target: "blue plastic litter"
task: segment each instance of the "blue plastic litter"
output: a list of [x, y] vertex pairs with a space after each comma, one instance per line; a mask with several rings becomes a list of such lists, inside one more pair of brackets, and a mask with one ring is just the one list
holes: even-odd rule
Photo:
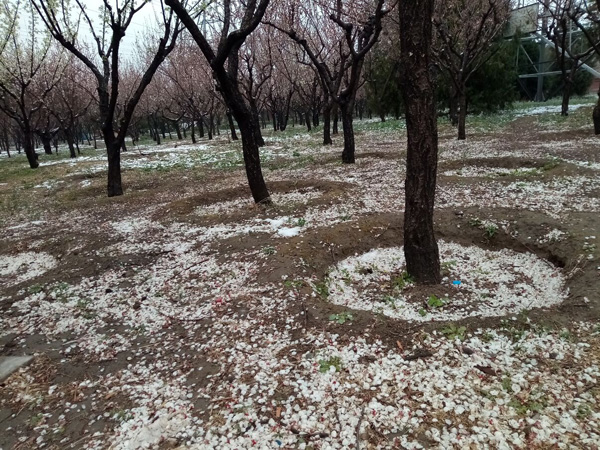
[[461, 285], [461, 281], [459, 280], [455, 280], [454, 282], [453, 280], [453, 285]]

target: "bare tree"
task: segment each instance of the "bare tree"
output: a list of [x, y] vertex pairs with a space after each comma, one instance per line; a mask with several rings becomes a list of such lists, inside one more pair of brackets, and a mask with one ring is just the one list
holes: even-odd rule
[[[574, 25], [583, 35], [586, 39], [588, 43], [593, 49], [596, 56], [600, 58], [600, 40], [597, 35], [600, 31], [600, 0], [581, 0], [574, 1], [572, 7], [568, 9], [568, 16]], [[598, 92], [598, 102], [593, 111], [593, 119], [595, 134], [600, 134], [600, 86]]]
[[576, 35], [579, 34], [575, 22], [581, 22], [585, 13], [583, 9], [577, 7], [581, 2], [577, 0], [540, 0], [544, 5], [545, 11], [547, 11], [548, 22], [545, 28], [546, 35], [553, 45], [558, 66], [561, 72], [561, 78], [563, 83], [561, 112], [561, 116], [567, 116], [572, 87], [576, 73], [581, 67], [594, 53], [594, 46], [600, 44], [598, 33], [593, 33], [588, 29], [588, 36], [594, 40], [593, 45], [588, 45], [585, 39], [578, 39]]
[[[109, 0], [103, 0], [101, 25], [95, 25], [83, 0], [75, 0], [75, 20], [73, 19], [69, 0], [59, 0], [52, 2], [41, 0], [30, 0], [52, 35], [62, 46], [80, 60], [94, 75], [97, 85], [101, 129], [106, 147], [108, 159], [108, 175], [107, 192], [109, 197], [123, 195], [121, 176], [120, 152], [125, 140], [130, 122], [139, 100], [161, 63], [174, 48], [180, 31], [179, 22], [174, 17], [172, 11], [168, 11], [161, 5], [162, 24], [163, 28], [156, 47], [148, 52], [148, 63], [131, 95], [124, 101], [120, 97], [121, 62], [120, 55], [122, 41], [134, 17], [148, 2], [144, 1], [126, 0], [114, 4]], [[85, 43], [78, 39], [80, 22], [88, 26], [96, 53], [95, 58], [88, 54]], [[117, 110], [119, 103], [125, 105], [117, 123]]]
[[262, 173], [259, 152], [259, 145], [256, 139], [255, 124], [251, 110], [240, 89], [239, 80], [239, 52], [244, 40], [259, 26], [270, 0], [250, 0], [237, 2], [230, 0], [223, 0], [216, 14], [223, 14], [218, 19], [221, 26], [217, 44], [211, 43], [206, 32], [200, 29], [186, 0], [165, 0], [166, 5], [170, 6], [179, 17], [204, 55], [209, 64], [227, 107], [237, 121], [241, 134], [244, 160], [249, 186], [256, 203], [270, 203], [270, 197]]
[[453, 100], [458, 102], [458, 140], [466, 139], [467, 94], [466, 90], [468, 81], [473, 74], [490, 56], [490, 49], [494, 41], [501, 33], [509, 16], [511, 0], [446, 0], [437, 2], [433, 21], [436, 32], [436, 42], [434, 55], [437, 63], [446, 71], [450, 78], [455, 98]]
[[[49, 56], [53, 50], [51, 43], [41, 28], [35, 13], [30, 7], [28, 3], [23, 4], [18, 0], [14, 2], [7, 0], [2, 2], [1, 20], [6, 23], [1, 43], [0, 74], [0, 109], [16, 123], [23, 139], [22, 144], [31, 169], [39, 167], [38, 158], [34, 144], [35, 120], [43, 105], [45, 100], [61, 77], [62, 64], [59, 58], [55, 59], [54, 64], [48, 64]], [[17, 10], [25, 11], [29, 18], [28, 29], [24, 33], [19, 26]]]
[[[355, 163], [355, 146], [353, 124], [353, 113], [356, 94], [361, 82], [361, 72], [365, 56], [377, 41], [382, 29], [382, 19], [391, 10], [384, 8], [385, 0], [379, 0], [369, 3], [370, 8], [360, 11], [357, 2], [344, 2], [337, 0], [334, 6], [328, 6], [317, 1], [300, 3], [291, 2], [280, 12], [280, 16], [266, 22], [271, 26], [286, 34], [302, 48], [317, 71], [327, 95], [326, 116], [331, 110], [331, 102], [335, 102], [340, 109], [344, 134], [344, 146], [342, 157], [343, 163]], [[327, 35], [328, 25], [321, 20], [325, 16], [337, 27], [337, 31], [330, 31], [330, 36]], [[318, 29], [310, 29], [307, 24], [319, 24]], [[324, 143], [330, 143], [331, 139], [325, 134]], [[324, 132], [328, 133], [328, 125], [326, 121]]]

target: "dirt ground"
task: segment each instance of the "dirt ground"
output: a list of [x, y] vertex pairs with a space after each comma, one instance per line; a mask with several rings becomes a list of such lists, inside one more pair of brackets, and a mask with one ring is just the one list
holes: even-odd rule
[[[2, 177], [2, 196], [16, 195], [22, 203], [18, 208], [3, 202], [0, 255], [49, 254], [57, 261], [49, 270], [21, 281], [14, 273], [0, 275], [0, 356], [35, 354], [34, 363], [0, 384], [0, 448], [166, 448], [185, 447], [200, 443], [165, 426], [159, 439], [126, 441], [129, 419], [157, 401], [175, 410], [183, 400], [203, 428], [226, 426], [220, 411], [228, 408], [218, 386], [262, 383], [239, 372], [238, 359], [223, 359], [223, 348], [204, 346], [222, 332], [232, 342], [248, 342], [236, 356], [259, 353], [261, 345], [249, 338], [258, 329], [268, 330], [266, 340], [285, 334], [290, 344], [276, 350], [280, 358], [292, 359], [317, 351], [305, 336], [337, 335], [338, 346], [366, 338], [389, 350], [405, 348], [408, 361], [432, 350], [423, 338], [449, 324], [445, 321], [413, 322], [333, 303], [321, 288], [332, 268], [348, 258], [376, 249], [402, 246], [404, 132], [358, 129], [357, 167], [343, 167], [338, 160], [339, 146], [322, 151], [317, 144], [292, 157], [297, 141], [283, 143], [267, 134], [267, 147], [285, 147], [265, 162], [265, 177], [276, 202], [270, 207], [251, 204], [241, 167], [214, 168], [209, 164], [161, 171], [133, 169], [124, 170], [126, 193], [121, 198], [105, 199], [103, 173], [77, 174], [54, 172], [55, 180], [66, 180], [49, 188], [26, 189], [17, 175]], [[441, 240], [496, 251], [506, 249], [538, 256], [564, 275], [567, 298], [553, 306], [503, 316], [469, 317], [450, 322], [470, 332], [485, 328], [507, 333], [523, 333], [543, 328], [554, 334], [567, 329], [578, 340], [577, 323], [599, 324], [600, 312], [600, 261], [594, 236], [600, 236], [599, 203], [600, 152], [589, 126], [548, 132], [547, 123], [534, 116], [523, 116], [483, 131], [472, 128], [466, 143], [455, 141], [451, 127], [440, 126], [439, 196], [435, 216], [435, 233]], [[282, 421], [282, 435], [298, 439], [279, 448], [417, 448], [394, 440], [403, 433], [377, 431], [373, 424], [363, 430], [358, 422], [355, 441], [343, 443], [326, 430], [327, 438], [285, 422], [285, 407], [266, 411], [262, 420]], [[205, 396], [146, 398], [148, 380], [156, 376], [178, 385], [183, 392], [215, 391]], [[413, 286], [405, 292], [416, 298], [452, 295], [451, 284], [434, 288]], [[425, 448], [445, 447], [418, 427], [403, 432]], [[291, 395], [282, 382], [270, 398], [283, 400]], [[566, 194], [544, 197], [563, 179]], [[549, 441], [525, 441], [533, 448], [555, 448]], [[595, 348], [586, 363], [597, 364], [599, 352]], [[213, 272], [198, 268], [205, 260], [215, 265]], [[600, 391], [595, 383], [588, 391], [598, 402]], [[351, 321], [331, 320], [351, 310]], [[560, 230], [561, 239], [544, 238], [553, 230]], [[575, 439], [571, 448], [594, 448]], [[281, 305], [265, 306], [266, 299], [281, 299]], [[278, 448], [270, 444], [257, 440], [256, 448]], [[528, 185], [541, 186], [537, 200]], [[249, 435], [256, 425], [235, 432]], [[286, 237], [279, 231], [300, 228]], [[220, 148], [218, 143], [208, 145], [206, 152]], [[159, 417], [151, 414], [148, 423], [158, 423]], [[600, 414], [596, 402], [590, 417]], [[272, 225], [283, 216], [285, 225]], [[497, 224], [491, 233], [485, 223]], [[254, 331], [242, 329], [248, 321]], [[501, 324], [510, 319], [510, 330]]]

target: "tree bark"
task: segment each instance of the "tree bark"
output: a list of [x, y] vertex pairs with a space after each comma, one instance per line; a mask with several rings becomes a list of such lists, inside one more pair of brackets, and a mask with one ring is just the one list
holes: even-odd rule
[[191, 139], [193, 144], [197, 143], [196, 142], [195, 129], [195, 119], [192, 119], [191, 124]]
[[[230, 129], [231, 135], [231, 139], [235, 141], [236, 140], [238, 140], [238, 138], [235, 127], [232, 114], [230, 111], [226, 111], [228, 112], [226, 113]], [[264, 146], [264, 142], [263, 140], [263, 144]]]
[[49, 137], [46, 133], [44, 133], [39, 135], [42, 142], [44, 150], [45, 155], [52, 155], [51, 139], [50, 135]]
[[338, 108], [339, 107], [335, 106], [333, 108], [333, 128], [332, 133], [333, 135], [337, 135], [338, 133]]
[[340, 106], [340, 110], [342, 118], [342, 122], [344, 138], [344, 146], [342, 154], [342, 162], [346, 164], [351, 164], [355, 162], [355, 144], [353, 126], [353, 106], [350, 104]]
[[28, 130], [23, 130], [23, 148], [25, 152], [30, 168], [35, 169], [39, 167], [38, 156], [35, 150], [33, 143], [33, 137], [32, 133]]
[[561, 116], [568, 116], [568, 111], [570, 98], [571, 88], [571, 83], [567, 81], [564, 85], [563, 90], [562, 96], [561, 111]]
[[66, 139], [70, 154], [70, 158], [76, 158], [77, 156], [75, 150], [73, 136], [71, 131], [67, 129], [64, 130], [65, 135], [65, 139]]
[[598, 101], [596, 106], [594, 107], [592, 116], [594, 125], [594, 129], [595, 135], [600, 135], [600, 88], [599, 86], [598, 97]]
[[312, 130], [311, 123], [310, 111], [308, 109], [305, 114], [305, 119], [307, 128], [308, 129], [306, 130], [310, 132]]
[[459, 110], [458, 123], [458, 140], [466, 140], [466, 124], [467, 106], [467, 102], [466, 93], [464, 87], [458, 95]]
[[408, 272], [418, 284], [436, 284], [441, 282], [439, 252], [433, 229], [433, 217], [437, 170], [438, 145], [435, 95], [435, 91], [429, 70], [432, 33], [432, 19], [434, 0], [417, 0], [413, 1], [401, 1], [399, 9], [400, 23], [401, 73], [406, 114], [407, 136], [407, 163], [405, 187], [404, 250]]
[[323, 109], [323, 145], [332, 145], [331, 132], [331, 113], [332, 105], [326, 105]]
[[[255, 132], [255, 139], [260, 148], [261, 147], [265, 146], [265, 142], [261, 132], [259, 112], [258, 114], [258, 108], [254, 99], [250, 99], [250, 107], [252, 116], [254, 132]], [[233, 134], [232, 137], [233, 140]]]

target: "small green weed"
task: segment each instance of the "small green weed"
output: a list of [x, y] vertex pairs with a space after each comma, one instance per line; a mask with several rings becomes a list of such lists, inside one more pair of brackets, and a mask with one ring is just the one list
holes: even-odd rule
[[489, 239], [493, 238], [497, 233], [498, 232], [498, 228], [497, 225], [493, 224], [489, 224], [484, 227], [485, 236]]
[[274, 255], [276, 253], [276, 249], [272, 246], [269, 245], [262, 248], [262, 253], [268, 256]]
[[326, 360], [320, 360], [319, 363], [319, 370], [321, 373], [325, 373], [329, 372], [331, 367], [335, 367], [336, 371], [337, 372], [341, 372], [343, 368], [341, 358], [337, 357], [332, 357]]
[[430, 295], [427, 301], [427, 305], [432, 308], [438, 308], [444, 306], [445, 302], [441, 299], [434, 295]]
[[400, 276], [393, 278], [391, 283], [392, 285], [392, 289], [399, 290], [403, 290], [406, 285], [414, 283], [414, 278], [411, 276], [406, 272], [402, 272]]
[[330, 293], [329, 288], [329, 280], [330, 279], [326, 278], [322, 281], [318, 282], [314, 284], [314, 291], [323, 298], [326, 299], [328, 298]]
[[29, 294], [35, 294], [39, 293], [43, 291], [43, 286], [40, 284], [34, 284], [30, 286], [29, 286], [27, 290]]
[[329, 320], [337, 322], [339, 324], [343, 324], [347, 322], [348, 321], [353, 321], [353, 314], [346, 311], [343, 312], [338, 314], [332, 314], [329, 316]]
[[454, 324], [449, 324], [448, 326], [444, 327], [441, 331], [447, 338], [452, 340], [457, 339], [464, 340], [466, 331], [466, 327], [462, 326], [459, 327]]

